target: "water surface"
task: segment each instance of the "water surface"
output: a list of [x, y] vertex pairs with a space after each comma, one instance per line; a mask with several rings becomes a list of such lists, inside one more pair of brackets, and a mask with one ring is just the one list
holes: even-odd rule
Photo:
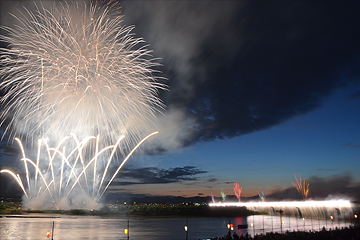
[[[128, 239], [123, 230], [127, 227], [129, 219], [130, 231], [130, 239], [163, 240], [184, 240], [186, 237], [185, 227], [187, 218], [163, 218], [141, 217], [119, 218], [92, 216], [59, 215], [53, 214], [29, 214], [21, 217], [8, 216], [4, 215], [0, 219], [0, 239], [46, 239], [47, 232], [51, 232], [54, 221], [54, 240], [63, 240], [74, 239], [81, 240], [90, 239], [95, 240]], [[188, 239], [192, 240], [205, 239], [216, 236], [221, 237], [228, 233], [227, 225], [230, 221], [234, 226], [236, 233], [241, 234], [260, 234], [272, 231], [277, 232], [285, 231], [302, 230], [308, 231], [313, 230], [317, 231], [323, 227], [330, 228], [349, 226], [350, 222], [339, 221], [329, 221], [314, 219], [305, 219], [290, 217], [269, 216], [257, 215], [255, 216], [230, 218], [188, 218]], [[238, 229], [238, 225], [247, 225], [249, 229]]]

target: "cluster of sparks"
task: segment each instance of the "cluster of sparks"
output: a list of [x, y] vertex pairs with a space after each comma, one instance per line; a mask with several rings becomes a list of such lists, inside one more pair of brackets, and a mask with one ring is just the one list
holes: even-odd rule
[[[70, 139], [70, 137], [63, 138], [56, 147], [50, 147], [45, 139], [38, 140], [38, 153], [36, 162], [26, 157], [22, 142], [17, 138], [16, 139], [20, 146], [22, 154], [21, 162], [23, 160], [26, 173], [27, 190], [22, 181], [20, 176], [7, 169], [0, 170], [0, 173], [8, 173], [17, 181], [27, 199], [30, 200], [42, 199], [44, 194], [48, 194], [54, 204], [55, 208], [59, 209], [57, 203], [64, 199], [69, 200], [73, 190], [77, 185], [84, 195], [89, 196], [94, 202], [98, 202], [113, 180], [123, 166], [137, 148], [146, 140], [159, 132], [153, 132], [140, 141], [129, 153], [115, 171], [105, 187], [103, 187], [104, 180], [107, 174], [116, 151], [124, 137], [120, 137], [114, 145], [107, 146], [99, 151], [99, 136], [95, 137], [89, 137], [80, 142], [73, 133], [72, 138], [75, 144], [75, 148], [70, 151], [67, 151], [64, 143]], [[83, 154], [88, 150], [90, 140], [95, 140], [96, 149], [92, 157], [88, 159], [89, 153]], [[40, 163], [42, 148], [46, 149], [45, 154], [48, 158], [48, 164]], [[107, 165], [102, 171], [101, 181], [99, 177], [99, 166], [103, 165]], [[34, 179], [30, 181], [30, 173], [28, 165], [32, 166]], [[63, 173], [68, 173], [66, 177]], [[39, 167], [44, 165], [44, 168]]]
[[220, 193], [222, 198], [223, 202], [225, 201], [226, 195], [224, 191], [223, 192], [223, 188]]
[[239, 188], [239, 184], [238, 183], [234, 183], [234, 190], [235, 194], [239, 201], [240, 202], [241, 193], [242, 189], [242, 188], [243, 187]]
[[23, 13], [21, 18], [16, 17], [20, 24], [14, 28], [3, 27], [9, 36], [2, 36], [2, 40], [8, 44], [8, 48], [1, 48], [0, 60], [2, 81], [0, 87], [6, 94], [2, 97], [3, 107], [0, 116], [3, 125], [7, 125], [5, 133], [13, 137], [20, 134], [35, 140], [51, 133], [63, 137], [72, 132], [82, 137], [99, 134], [110, 142], [116, 141], [119, 136], [125, 134], [130, 135], [127, 141], [149, 129], [148, 123], [155, 119], [155, 112], [163, 108], [163, 104], [157, 96], [159, 89], [166, 89], [165, 85], [157, 81], [159, 77], [155, 77], [156, 69], [159, 64], [151, 55], [151, 51], [146, 49], [143, 38], [134, 38], [132, 33], [133, 27], [124, 27], [122, 23], [122, 16], [118, 13], [114, 3], [100, 6], [100, 5], [77, 3], [62, 3], [49, 9], [42, 6], [38, 7], [34, 13], [27, 10]]
[[303, 199], [306, 200], [307, 198], [307, 197], [309, 190], [309, 183], [304, 179], [302, 183], [300, 175], [299, 177], [299, 182], [298, 179], [297, 180], [296, 175], [294, 175], [296, 180], [296, 184], [294, 183], [292, 183], [295, 187]]
[[[45, 195], [49, 196], [57, 209], [61, 199], [69, 200], [75, 188], [95, 201], [99, 200], [124, 164], [138, 147], [147, 139], [158, 132], [154, 132], [142, 139], [151, 129], [157, 111], [162, 111], [164, 106], [158, 95], [158, 91], [167, 89], [166, 85], [160, 83], [156, 68], [160, 65], [148, 49], [143, 39], [133, 37], [133, 26], [122, 26], [122, 18], [117, 1], [109, 0], [100, 4], [80, 2], [66, 2], [56, 3], [49, 9], [40, 4], [33, 13], [26, 9], [21, 13], [21, 17], [14, 16], [19, 23], [14, 28], [1, 27], [7, 32], [7, 36], [0, 36], [1, 40], [7, 44], [7, 48], [0, 48], [0, 75], [1, 79], [0, 90], [5, 94], [1, 97], [2, 109], [0, 116], [0, 125], [5, 129], [3, 135], [10, 139], [15, 139], [20, 144], [26, 175], [26, 183], [25, 187], [19, 175], [7, 169], [3, 169], [0, 173], [8, 173], [17, 181], [27, 199], [35, 199]], [[36, 145], [35, 140], [41, 138], [38, 142], [38, 152], [36, 162], [26, 157], [24, 148], [19, 138], [24, 138], [30, 142], [32, 146]], [[106, 176], [117, 155], [121, 155], [124, 159], [110, 179]], [[57, 147], [50, 147], [46, 139], [50, 139], [51, 143], [58, 142]], [[99, 151], [100, 135], [105, 147]], [[34, 167], [33, 180], [28, 166]], [[44, 155], [48, 157], [48, 164], [44, 163]], [[46, 154], [39, 153], [44, 147]], [[92, 140], [95, 145], [87, 146]], [[128, 154], [124, 149], [132, 149]], [[124, 147], [119, 147], [120, 141]], [[108, 179], [108, 184], [103, 186]]]
[[260, 191], [259, 189], [258, 193], [259, 197], [260, 198], [262, 202], [264, 202], [266, 197], [267, 191], [267, 187], [264, 194], [264, 191]]

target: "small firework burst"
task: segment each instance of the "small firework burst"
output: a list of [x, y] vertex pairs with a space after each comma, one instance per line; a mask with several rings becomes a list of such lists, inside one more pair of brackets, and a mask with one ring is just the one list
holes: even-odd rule
[[239, 201], [240, 202], [241, 193], [242, 189], [242, 188], [243, 187], [239, 188], [239, 184], [238, 183], [234, 183], [234, 190], [235, 194]]
[[294, 175], [297, 183], [298, 184], [292, 183], [295, 187], [303, 199], [304, 200], [308, 199], [307, 198], [307, 197], [309, 190], [309, 184], [304, 178], [303, 183], [299, 174], [299, 182], [298, 179], [296, 177], [295, 173]]

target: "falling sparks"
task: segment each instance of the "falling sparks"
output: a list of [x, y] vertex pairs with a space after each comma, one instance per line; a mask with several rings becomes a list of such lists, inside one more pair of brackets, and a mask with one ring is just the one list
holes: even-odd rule
[[[53, 203], [55, 208], [58, 209], [58, 203], [64, 200], [68, 200], [72, 198], [71, 193], [76, 186], [84, 195], [89, 197], [92, 202], [99, 202], [102, 196], [117, 175], [119, 171], [140, 145], [149, 138], [159, 132], [153, 132], [141, 140], [130, 152], [124, 159], [117, 169], [110, 174], [111, 178], [108, 177], [109, 167], [114, 157], [114, 154], [119, 147], [123, 136], [113, 145], [106, 146], [98, 152], [98, 148], [92, 157], [88, 159], [91, 146], [90, 140], [96, 140], [96, 146], [99, 146], [99, 138], [93, 137], [89, 137], [79, 142], [75, 135], [72, 135], [72, 140], [76, 143], [71, 151], [59, 151], [67, 142], [71, 140], [69, 137], [63, 138], [56, 147], [49, 147], [45, 139], [38, 140], [39, 145], [37, 149], [46, 149], [43, 151], [38, 151], [38, 154], [45, 152], [44, 155], [48, 157], [47, 163], [35, 162], [26, 157], [21, 141], [17, 139], [22, 151], [22, 156], [21, 160], [31, 165], [32, 165], [34, 180], [30, 180], [30, 176], [29, 165], [25, 164], [26, 177], [27, 181], [27, 190], [24, 186], [19, 175], [15, 175], [12, 171], [5, 169], [1, 170], [0, 173], [8, 173], [16, 180], [27, 198], [31, 205], [31, 201], [46, 198], [50, 198]], [[108, 180], [107, 186], [103, 187], [104, 179]], [[98, 174], [94, 175], [90, 174], [85, 174], [86, 172], [91, 173], [94, 171]], [[97, 175], [102, 175], [102, 180], [98, 182], [99, 176]], [[105, 162], [107, 168], [102, 168]], [[65, 178], [64, 172], [69, 173]], [[90, 188], [88, 182], [93, 184]], [[45, 189], [41, 195], [41, 189]], [[39, 174], [40, 179], [36, 178]], [[36, 159], [40, 159], [39, 155]], [[96, 187], [97, 191], [93, 191]], [[67, 146], [72, 145], [68, 143]], [[96, 162], [95, 160], [102, 160]], [[42, 169], [39, 165], [43, 166]], [[101, 194], [98, 193], [102, 190]], [[30, 186], [34, 186], [32, 189]]]

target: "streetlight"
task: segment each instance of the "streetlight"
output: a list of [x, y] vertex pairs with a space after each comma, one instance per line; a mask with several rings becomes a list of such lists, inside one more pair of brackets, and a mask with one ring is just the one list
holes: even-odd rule
[[188, 240], [188, 217], [186, 220], [186, 224], [184, 228], [186, 233], [186, 240]]
[[271, 213], [272, 229], [272, 233], [273, 231], [273, 214], [275, 211], [276, 210], [272, 207], [271, 207], [273, 211]]
[[124, 232], [126, 236], [127, 234], [127, 239], [129, 239], [129, 219], [127, 222], [127, 228], [124, 229]]
[[304, 227], [304, 233], [305, 231], [305, 218], [303, 218], [303, 224], [304, 222], [303, 227], [304, 225], [303, 229]]
[[333, 216], [331, 214], [332, 225], [332, 229], [333, 227]]
[[254, 225], [252, 222], [250, 225], [253, 229], [253, 233], [255, 237], [255, 232]]
[[340, 209], [336, 208], [335, 208], [338, 214], [338, 220], [339, 230], [340, 228]]
[[[300, 216], [301, 218], [302, 216], [302, 214], [299, 207], [296, 207]], [[298, 227], [298, 218], [296, 218], [297, 230], [299, 230]]]
[[280, 218], [281, 234], [282, 232], [282, 223], [283, 225], [282, 216], [283, 210], [279, 209], [281, 210], [279, 210], [275, 212], [279, 212]]
[[355, 227], [357, 224], [357, 217], [359, 217], [355, 214], [354, 216], [355, 220]]

